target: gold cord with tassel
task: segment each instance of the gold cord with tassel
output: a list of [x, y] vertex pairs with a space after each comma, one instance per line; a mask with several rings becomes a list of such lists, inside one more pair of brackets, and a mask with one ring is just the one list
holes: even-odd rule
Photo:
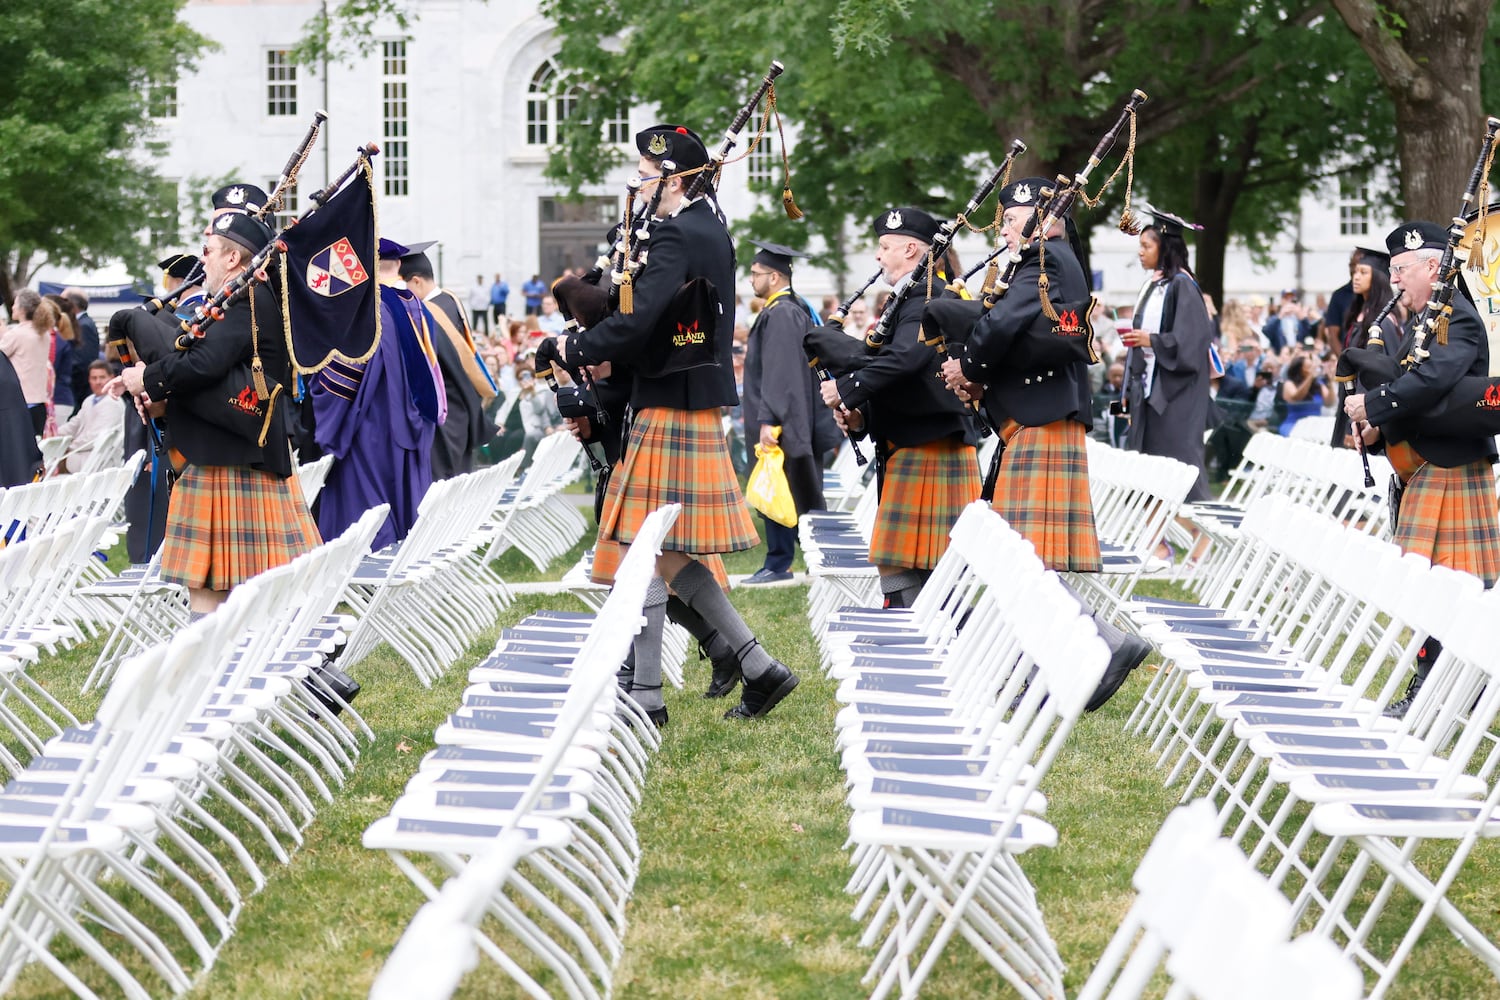
[[1049, 293], [1050, 281], [1045, 264], [1045, 251], [1046, 233], [1040, 233], [1038, 237], [1038, 260], [1040, 271], [1037, 284], [1042, 312], [1049, 320], [1058, 321], [1059, 317], [1050, 299]]
[[769, 114], [774, 116], [780, 145], [784, 171], [784, 186], [782, 194], [782, 202], [787, 217], [791, 220], [798, 220], [804, 217], [802, 210], [796, 205], [791, 187], [789, 159], [782, 120], [776, 105], [776, 91], [773, 83], [768, 92], [767, 107]]

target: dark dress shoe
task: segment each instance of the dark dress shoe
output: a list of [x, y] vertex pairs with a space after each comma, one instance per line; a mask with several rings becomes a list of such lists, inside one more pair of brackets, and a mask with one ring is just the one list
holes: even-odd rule
[[667, 709], [664, 705], [661, 709], [648, 709], [645, 713], [658, 730], [666, 727], [669, 718]]
[[712, 670], [710, 683], [703, 695], [704, 698], [721, 698], [730, 694], [743, 677], [739, 659], [732, 653], [712, 661]]
[[1098, 710], [1114, 695], [1132, 671], [1138, 667], [1152, 651], [1150, 643], [1138, 637], [1127, 635], [1118, 647], [1112, 651], [1107, 668], [1099, 684], [1084, 709], [1090, 712]]
[[753, 680], [748, 677], [744, 679], [741, 702], [726, 712], [724, 719], [750, 719], [763, 717], [785, 698], [799, 683], [798, 678], [782, 663], [773, 659], [769, 668], [759, 677]]
[[756, 585], [785, 582], [793, 580], [794, 574], [789, 571], [776, 571], [763, 567], [754, 573], [740, 581], [740, 585]]
[[1403, 696], [1392, 703], [1383, 710], [1384, 717], [1396, 720], [1404, 719], [1410, 710], [1427, 677], [1427, 673], [1419, 668], [1410, 681]]

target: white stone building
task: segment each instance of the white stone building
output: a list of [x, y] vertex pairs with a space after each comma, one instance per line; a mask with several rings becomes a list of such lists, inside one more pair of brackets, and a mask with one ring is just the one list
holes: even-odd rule
[[[633, 132], [656, 119], [651, 109], [633, 108], [601, 126], [627, 156], [606, 183], [587, 189], [583, 203], [564, 203], [561, 188], [543, 176], [548, 145], [569, 102], [552, 60], [560, 44], [534, 0], [415, 0], [416, 19], [404, 36], [393, 24], [375, 34], [368, 54], [324, 67], [292, 64], [287, 56], [320, 4], [303, 0], [190, 0], [183, 15], [192, 26], [221, 47], [203, 55], [195, 71], [153, 92], [159, 137], [167, 146], [159, 170], [177, 187], [182, 217], [153, 225], [163, 249], [192, 249], [213, 181], [229, 177], [270, 186], [319, 107], [331, 115], [322, 140], [306, 165], [288, 210], [293, 214], [307, 205], [307, 195], [349, 164], [358, 145], [373, 140], [383, 148], [376, 160], [381, 234], [405, 241], [442, 240], [431, 253], [444, 284], [464, 294], [481, 274], [487, 284], [500, 271], [512, 285], [511, 312], [521, 311], [519, 284], [535, 272], [548, 279], [567, 265], [591, 263], [604, 230], [618, 217], [625, 179], [634, 172]], [[1347, 253], [1359, 242], [1378, 244], [1385, 221], [1371, 218], [1362, 200], [1339, 197], [1336, 186], [1324, 196], [1304, 199], [1300, 242], [1291, 233], [1272, 250], [1278, 266], [1259, 270], [1242, 247], [1232, 249], [1227, 268], [1229, 295], [1273, 296], [1288, 286], [1326, 293], [1344, 282]], [[1112, 306], [1132, 302], [1141, 280], [1133, 239], [1102, 229], [1095, 239], [1094, 269], [1102, 273], [1102, 293]], [[750, 214], [747, 171], [780, 169], [771, 148], [764, 155], [727, 168], [720, 199], [732, 221]], [[811, 270], [798, 274], [798, 289], [813, 299], [834, 290], [831, 275]], [[850, 274], [862, 278], [873, 270], [873, 245], [850, 259]], [[984, 247], [959, 242], [963, 260], [977, 261]], [[718, 133], [723, 123], [696, 123], [706, 138]], [[79, 276], [41, 273], [42, 280], [76, 280]], [[99, 284], [121, 280], [113, 272]]]

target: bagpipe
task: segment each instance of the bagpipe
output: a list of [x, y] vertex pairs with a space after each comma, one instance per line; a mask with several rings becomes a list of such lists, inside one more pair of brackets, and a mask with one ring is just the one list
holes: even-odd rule
[[890, 339], [892, 325], [899, 307], [919, 289], [930, 299], [937, 266], [945, 259], [957, 232], [997, 187], [1005, 183], [1015, 158], [1027, 150], [1025, 143], [1018, 139], [1013, 141], [998, 167], [980, 183], [962, 211], [940, 225], [928, 251], [918, 263], [909, 281], [888, 300], [875, 325], [863, 339], [856, 339], [846, 335], [842, 323], [848, 311], [883, 274], [877, 270], [866, 283], [835, 310], [824, 324], [805, 335], [803, 347], [810, 366], [826, 381], [864, 367]]
[[[544, 338], [537, 348], [534, 361], [537, 374], [552, 392], [560, 415], [570, 419], [582, 419], [588, 421], [589, 432], [579, 438], [595, 478], [595, 497], [594, 510], [596, 521], [600, 518], [614, 463], [620, 457], [624, 428], [614, 426], [623, 422], [623, 405], [612, 408], [585, 366], [569, 365], [560, 355], [555, 338]], [[559, 371], [567, 374], [569, 382], [565, 385], [558, 376]], [[616, 397], [615, 402], [622, 405], [623, 400]]]
[[[320, 270], [327, 278], [336, 271], [350, 288], [369, 283], [368, 303], [357, 296], [342, 300], [352, 311], [353, 322], [300, 324], [297, 329], [307, 331], [303, 342], [287, 337], [289, 362], [294, 372], [315, 372], [337, 355], [356, 362], [372, 353], [376, 339], [374, 290], [375, 245], [372, 190], [368, 187], [371, 159], [380, 151], [373, 142], [359, 149], [355, 162], [310, 199], [313, 204], [252, 255], [247, 265], [186, 319], [170, 321], [141, 309], [119, 311], [110, 318], [109, 341], [125, 345], [123, 356], [150, 364], [177, 352], [192, 350], [239, 302], [251, 301], [252, 358], [235, 364], [211, 389], [186, 395], [182, 403], [189, 414], [264, 446], [279, 410], [284, 388], [265, 372], [260, 358], [258, 325], [254, 319], [255, 292], [271, 283], [270, 265], [277, 255], [297, 254], [308, 258], [306, 271]], [[348, 207], [358, 213], [368, 204], [368, 220], [339, 213], [327, 226], [310, 227], [294, 236], [294, 230], [314, 219], [335, 197], [354, 196]], [[368, 310], [369, 343], [347, 340], [351, 332], [366, 328], [360, 309]], [[357, 175], [363, 175], [367, 188], [357, 192], [349, 182]], [[350, 236], [350, 225], [367, 222], [367, 229], [358, 236]], [[340, 237], [319, 249], [329, 228]], [[323, 356], [311, 364], [299, 360], [299, 353], [306, 357]], [[280, 315], [274, 296], [267, 304]], [[324, 334], [344, 339], [329, 340]]]
[[[641, 180], [633, 177], [628, 183], [623, 218], [611, 233], [609, 253], [598, 258], [593, 269], [582, 276], [565, 276], [554, 282], [551, 290], [571, 332], [587, 329], [617, 312], [629, 315], [634, 311], [633, 285], [647, 264], [651, 237], [660, 220], [655, 216], [668, 180], [677, 173], [677, 165], [670, 159], [662, 161], [661, 173], [649, 204], [636, 211]], [[683, 195], [687, 202], [716, 187], [719, 175], [747, 122], [769, 93], [772, 113], [775, 105], [774, 80], [784, 72], [784, 65], [774, 60], [750, 99], [741, 107], [724, 133], [723, 140], [706, 165], [683, 174], [691, 177]], [[792, 200], [789, 182], [782, 195], [789, 218], [802, 217]], [[674, 299], [674, 309], [681, 303]], [[707, 315], [695, 318], [706, 320]]]
[[[543, 338], [536, 350], [534, 361], [536, 373], [554, 394], [559, 413], [565, 418], [588, 420], [590, 428], [589, 434], [580, 439], [595, 475], [607, 475], [610, 467], [604, 442], [604, 435], [609, 423], [608, 413], [597, 401], [597, 395], [592, 401], [585, 395], [584, 387], [593, 384], [584, 368], [567, 364], [559, 352], [554, 338]], [[565, 385], [558, 377], [559, 370], [567, 374], [570, 383]]]
[[[1445, 345], [1455, 295], [1459, 290], [1463, 262], [1460, 254], [1473, 222], [1479, 225], [1466, 255], [1471, 267], [1478, 268], [1482, 259], [1488, 199], [1483, 196], [1500, 137], [1500, 118], [1490, 117], [1458, 214], [1452, 219], [1431, 295], [1413, 323], [1412, 345], [1405, 357], [1398, 358], [1384, 352], [1380, 326], [1401, 298], [1398, 293], [1369, 326], [1369, 348], [1351, 348], [1341, 353], [1334, 376], [1347, 399], [1356, 381], [1368, 390], [1379, 388], [1421, 365], [1429, 356], [1428, 339]], [[1500, 433], [1500, 378], [1477, 376], [1461, 377], [1438, 404], [1418, 416], [1424, 434], [1454, 437], [1482, 437]]]
[[[979, 300], [936, 300], [928, 304], [923, 317], [923, 340], [941, 353], [948, 353], [948, 345], [965, 343], [978, 318], [1006, 295], [1033, 242], [1044, 247], [1047, 233], [1064, 220], [1076, 201], [1096, 206], [1122, 170], [1127, 170], [1126, 201], [1120, 220], [1120, 228], [1133, 235], [1139, 231], [1129, 205], [1133, 174], [1137, 110], [1148, 98], [1142, 90], [1133, 90], [1116, 121], [1097, 142], [1084, 167], [1072, 176], [1059, 175], [1054, 186], [1038, 191], [1035, 209], [1024, 225], [1017, 247], [1012, 249], [1002, 245], [963, 275], [963, 281], [986, 269]], [[1023, 371], [1078, 362], [1093, 364], [1099, 360], [1094, 344], [1091, 315], [1093, 302], [1055, 304], [1050, 300], [1043, 248], [1038, 290], [1043, 312], [1053, 323], [1053, 337], [1017, 337], [1004, 359], [1006, 365]], [[1086, 186], [1093, 173], [1129, 126], [1128, 147], [1119, 165], [1094, 196], [1087, 194]], [[1008, 253], [1003, 271], [999, 268], [999, 258]]]
[[[852, 307], [883, 275], [883, 270], [877, 270], [857, 291], [840, 303], [821, 326], [814, 327], [804, 336], [803, 345], [809, 366], [816, 374], [820, 382], [830, 382], [836, 379], [831, 364], [843, 370], [865, 356], [861, 341], [856, 340], [843, 331], [843, 321]], [[863, 466], [869, 461], [856, 440], [851, 435], [850, 442], [857, 464]]]

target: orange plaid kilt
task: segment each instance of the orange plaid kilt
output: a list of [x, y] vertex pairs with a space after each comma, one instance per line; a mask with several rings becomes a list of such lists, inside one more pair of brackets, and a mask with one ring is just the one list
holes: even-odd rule
[[875, 565], [908, 569], [932, 569], [948, 546], [948, 534], [965, 506], [980, 495], [981, 486], [975, 449], [956, 438], [947, 438], [917, 446], [900, 448], [890, 455], [883, 467], [879, 507], [871, 536], [869, 560]]
[[1405, 485], [1393, 540], [1402, 550], [1426, 557], [1432, 563], [1471, 573], [1489, 585], [1500, 578], [1500, 531], [1494, 471], [1486, 459], [1446, 469], [1423, 461], [1413, 448], [1404, 442], [1387, 446], [1387, 456]]
[[321, 537], [309, 512], [295, 474], [284, 480], [272, 474], [242, 467], [199, 466], [187, 465], [173, 487], [161, 555], [161, 576], [167, 581], [191, 588], [226, 591], [259, 573], [287, 563], [321, 543]]
[[667, 504], [680, 503], [683, 508], [664, 542], [663, 549], [688, 553], [720, 553], [753, 548], [759, 540], [731, 463], [717, 408], [692, 411], [652, 407], [637, 412], [633, 420], [625, 455], [609, 483], [601, 517], [599, 537], [629, 545], [650, 513]]
[[1047, 568], [1057, 571], [1100, 572], [1102, 564], [1090, 494], [1084, 425], [1066, 418], [1043, 426], [1024, 426], [1010, 419], [1000, 429], [1005, 446], [991, 507], [1032, 544]]

